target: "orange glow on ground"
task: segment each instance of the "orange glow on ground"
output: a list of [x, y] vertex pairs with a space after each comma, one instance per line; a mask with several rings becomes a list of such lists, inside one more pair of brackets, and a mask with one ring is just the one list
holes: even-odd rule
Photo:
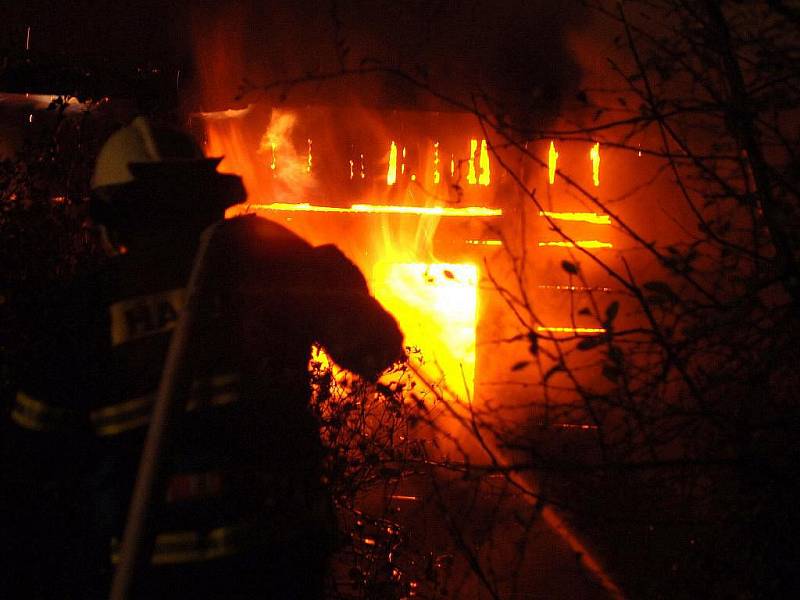
[[613, 243], [594, 240], [581, 240], [576, 242], [558, 241], [537, 242], [539, 247], [557, 247], [570, 248], [577, 247], [591, 249], [613, 248]]
[[595, 224], [600, 224], [607, 225], [611, 224], [610, 217], [607, 215], [601, 215], [591, 212], [561, 212], [539, 211], [539, 216], [545, 216], [555, 220], [576, 221], [585, 222]]
[[403, 263], [381, 262], [373, 268], [372, 287], [376, 299], [399, 320], [404, 332], [406, 345], [420, 350], [423, 363], [420, 369], [430, 383], [443, 385], [460, 399], [472, 398], [474, 393], [476, 338], [478, 270], [475, 265], [467, 263], [452, 264], [442, 263]]

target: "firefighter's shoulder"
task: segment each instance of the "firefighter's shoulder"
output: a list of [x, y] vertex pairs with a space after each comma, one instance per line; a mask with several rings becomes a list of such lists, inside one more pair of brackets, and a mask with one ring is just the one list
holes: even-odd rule
[[338, 247], [332, 244], [316, 246], [313, 250], [315, 264], [319, 272], [320, 283], [334, 288], [355, 291], [367, 291], [367, 283], [361, 271]]
[[240, 256], [247, 256], [256, 257], [277, 252], [308, 251], [312, 248], [305, 240], [287, 228], [273, 221], [254, 215], [243, 215], [225, 221], [215, 236], [222, 247]]

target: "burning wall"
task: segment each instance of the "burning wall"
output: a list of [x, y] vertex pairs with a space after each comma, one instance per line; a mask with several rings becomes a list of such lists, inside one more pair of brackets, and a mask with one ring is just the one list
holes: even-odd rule
[[[475, 118], [465, 114], [310, 107], [294, 110], [271, 109], [257, 104], [242, 110], [198, 115], [205, 132], [208, 155], [225, 157], [220, 169], [243, 174], [249, 193], [248, 204], [232, 208], [228, 216], [251, 211], [281, 222], [315, 244], [336, 242], [367, 276], [373, 293], [398, 318], [414, 357], [424, 363], [425, 377], [463, 399], [475, 397], [476, 364], [483, 374], [509, 367], [494, 353], [477, 357], [480, 340], [507, 337], [514, 326], [503, 322], [506, 299], [498, 297], [497, 283], [486, 275], [502, 273], [509, 246], [518, 248], [517, 222], [529, 208], [512, 181]], [[576, 246], [601, 251], [613, 248], [608, 234], [609, 216], [585, 210], [564, 211], [554, 206], [532, 213], [538, 223], [536, 239], [524, 242], [548, 261]], [[542, 294], [558, 298], [533, 328], [544, 335], [601, 333], [598, 324], [578, 322], [562, 304], [563, 291], [577, 291], [575, 282], [564, 280], [560, 267], [549, 272], [537, 270], [537, 285]], [[583, 166], [591, 185], [599, 186], [601, 174], [599, 145], [587, 146]], [[551, 144], [549, 169], [536, 171], [539, 177], [556, 172], [558, 154]], [[570, 233], [569, 241], [551, 229], [553, 223]]]

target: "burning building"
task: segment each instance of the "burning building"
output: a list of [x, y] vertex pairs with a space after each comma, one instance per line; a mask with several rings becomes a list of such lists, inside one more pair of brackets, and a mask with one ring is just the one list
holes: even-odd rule
[[[220, 169], [244, 175], [249, 194], [248, 203], [228, 210], [230, 215], [252, 212], [277, 220], [314, 243], [337, 243], [366, 274], [374, 295], [395, 314], [406, 334], [406, 343], [430, 382], [464, 400], [476, 397], [476, 364], [489, 374], [507, 366], [498, 357], [478, 352], [483, 337], [503, 336], [496, 320], [504, 302], [491, 273], [509, 253], [504, 245], [518, 246], [514, 233], [525, 211], [505, 166], [509, 152], [495, 149], [473, 114], [313, 106], [271, 109], [263, 105], [250, 105], [244, 109], [195, 114], [210, 156], [225, 156]], [[576, 247], [602, 251], [614, 248], [608, 237], [609, 216], [585, 211], [566, 211], [556, 201], [550, 210], [526, 211], [545, 226], [537, 227], [538, 239], [528, 241], [527, 251], [544, 257], [533, 263], [557, 260], [566, 250]], [[603, 328], [574, 324], [568, 312], [559, 310], [555, 307], [535, 328], [542, 335], [601, 333]], [[576, 291], [557, 269], [537, 283], [542, 296]], [[594, 186], [600, 186], [600, 151], [597, 143], [587, 150], [584, 170]], [[548, 166], [538, 174], [554, 181], [558, 155], [551, 141]], [[562, 237], [547, 224], [551, 224], [578, 237]]]

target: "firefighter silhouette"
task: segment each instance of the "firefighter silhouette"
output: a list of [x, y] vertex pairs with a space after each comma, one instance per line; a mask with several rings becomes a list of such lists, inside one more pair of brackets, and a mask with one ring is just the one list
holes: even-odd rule
[[[221, 222], [209, 253], [208, 284], [199, 307], [197, 336], [190, 350], [192, 388], [170, 444], [166, 490], [155, 516], [151, 566], [135, 587], [139, 598], [321, 598], [326, 561], [331, 553], [335, 519], [321, 475], [322, 450], [316, 422], [309, 409], [308, 361], [312, 344], [318, 341], [340, 365], [370, 379], [402, 357], [402, 336], [393, 318], [370, 296], [362, 274], [334, 245], [314, 247], [278, 224], [252, 215]], [[240, 178], [215, 171], [220, 159], [207, 159], [189, 134], [139, 118], [110, 137], [99, 154], [93, 179], [92, 216], [103, 228], [109, 264], [53, 298], [54, 316], [42, 318], [42, 341], [30, 350], [38, 367], [23, 372], [11, 411], [13, 450], [33, 480], [58, 491], [39, 501], [29, 524], [35, 531], [16, 555], [21, 571], [40, 573], [39, 590], [20, 590], [23, 597], [91, 598], [107, 596], [144, 439], [170, 338], [186, 301], [185, 289], [201, 232], [245, 196]]]

